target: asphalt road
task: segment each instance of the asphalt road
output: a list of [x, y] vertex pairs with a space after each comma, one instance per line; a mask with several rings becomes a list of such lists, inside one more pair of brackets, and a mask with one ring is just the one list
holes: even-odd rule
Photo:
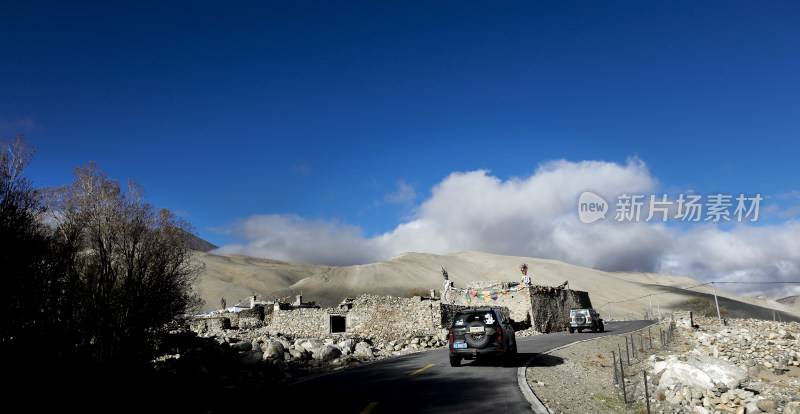
[[537, 355], [568, 344], [593, 338], [632, 332], [651, 325], [653, 321], [606, 322], [606, 332], [593, 334], [589, 332], [570, 334], [563, 332], [518, 339], [518, 357], [514, 366], [502, 367], [492, 361], [463, 361], [461, 367], [450, 367], [447, 349], [437, 349], [384, 360], [350, 369], [303, 380], [290, 385], [283, 389], [277, 405], [302, 412], [347, 413], [501, 413], [531, 412], [531, 405], [524, 397], [518, 385], [517, 371], [530, 360]]

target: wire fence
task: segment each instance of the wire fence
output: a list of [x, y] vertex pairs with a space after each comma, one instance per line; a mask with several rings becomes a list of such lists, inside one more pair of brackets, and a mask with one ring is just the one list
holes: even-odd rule
[[643, 403], [648, 414], [650, 412], [650, 396], [651, 392], [648, 388], [646, 369], [637, 370], [630, 368], [638, 362], [643, 362], [654, 351], [666, 349], [672, 341], [675, 330], [675, 323], [671, 321], [667, 327], [658, 326], [658, 337], [655, 336], [655, 328], [647, 328], [624, 336], [624, 351], [622, 350], [623, 342], [619, 342], [616, 351], [611, 350], [613, 365], [613, 380], [619, 400], [623, 402], [626, 407], [630, 408], [637, 403]]

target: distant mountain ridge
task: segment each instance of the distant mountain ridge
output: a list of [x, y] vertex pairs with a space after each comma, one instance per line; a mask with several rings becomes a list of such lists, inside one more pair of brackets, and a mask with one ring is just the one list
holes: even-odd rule
[[203, 252], [209, 252], [219, 247], [191, 233], [187, 232], [187, 236], [189, 240], [189, 245], [192, 250]]
[[795, 295], [797, 296], [791, 296], [779, 299], [776, 300], [776, 302], [789, 306], [790, 306], [799, 310], [800, 310], [800, 295]]

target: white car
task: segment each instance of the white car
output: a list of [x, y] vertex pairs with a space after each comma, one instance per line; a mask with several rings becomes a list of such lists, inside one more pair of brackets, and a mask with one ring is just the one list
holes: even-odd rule
[[590, 329], [594, 332], [604, 332], [604, 323], [598, 312], [593, 308], [587, 308], [583, 309], [574, 309], [570, 310], [570, 314], [568, 328], [569, 333], [573, 333], [576, 330], [581, 333], [583, 329]]

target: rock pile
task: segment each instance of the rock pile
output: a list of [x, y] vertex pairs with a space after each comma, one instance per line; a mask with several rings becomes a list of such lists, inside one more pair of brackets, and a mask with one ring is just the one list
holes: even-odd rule
[[295, 337], [270, 332], [269, 327], [228, 329], [228, 323], [201, 321], [191, 324], [191, 329], [201, 337], [215, 339], [217, 343], [238, 352], [241, 362], [247, 365], [265, 363], [280, 366], [286, 377], [291, 378], [301, 372], [340, 368], [389, 357], [446, 346], [446, 337], [437, 335], [425, 335], [419, 336], [408, 334], [403, 338], [389, 340], [385, 341], [379, 338], [363, 338], [350, 335], [331, 335], [319, 338]]
[[800, 366], [800, 326], [797, 322], [785, 323], [750, 319], [748, 320], [733, 320], [727, 326], [719, 327], [709, 323], [707, 328], [702, 326], [694, 333], [693, 338], [698, 345], [698, 352], [711, 354], [721, 359], [744, 364], [749, 368], [754, 367], [771, 371], [788, 371], [788, 366]]
[[796, 375], [800, 373], [799, 348], [800, 324], [738, 319], [729, 320], [727, 326], [716, 326], [716, 320], [700, 320], [700, 329], [681, 330], [684, 352], [665, 356], [651, 355], [652, 370], [648, 370], [648, 379], [657, 388], [652, 399], [659, 411], [697, 413], [734, 413], [748, 414], [766, 412], [781, 412], [785, 414], [800, 414], [800, 381]]

